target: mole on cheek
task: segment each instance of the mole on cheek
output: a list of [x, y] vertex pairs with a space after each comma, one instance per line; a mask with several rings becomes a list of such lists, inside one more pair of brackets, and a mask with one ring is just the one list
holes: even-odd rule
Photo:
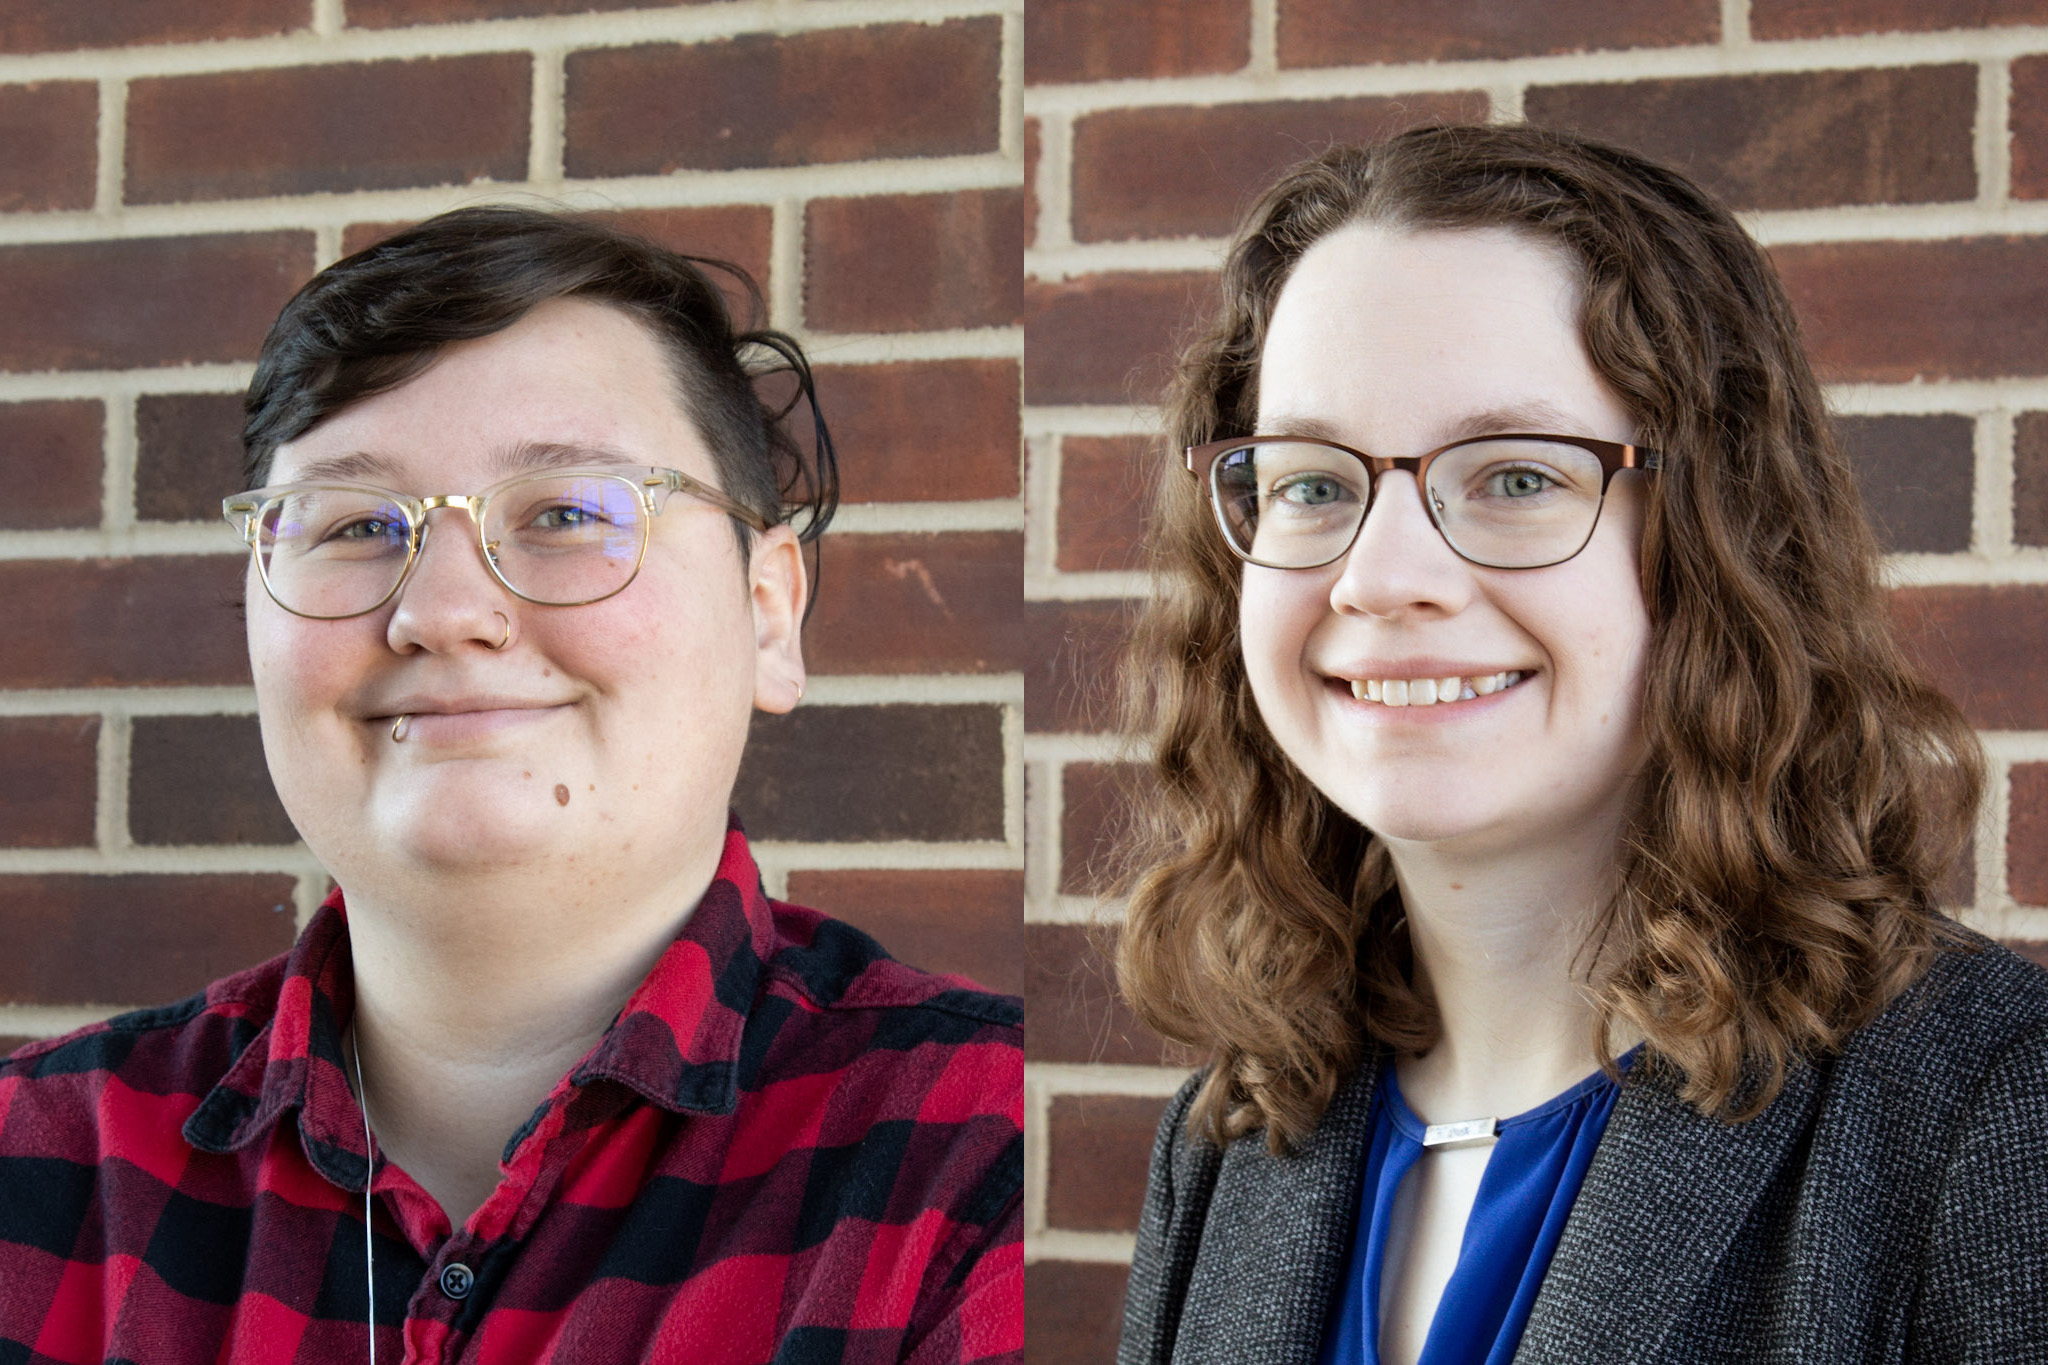
[[557, 784], [554, 789], [554, 794], [558, 805], [565, 806], [570, 802], [570, 793], [568, 787], [564, 784]]

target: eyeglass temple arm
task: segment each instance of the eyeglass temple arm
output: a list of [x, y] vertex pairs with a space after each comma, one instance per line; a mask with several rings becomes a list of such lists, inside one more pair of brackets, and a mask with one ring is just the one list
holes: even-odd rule
[[648, 488], [667, 488], [673, 491], [687, 492], [738, 518], [757, 531], [765, 532], [771, 524], [756, 511], [739, 502], [720, 490], [695, 479], [680, 471], [671, 469], [663, 471], [662, 478], [649, 478], [643, 481]]

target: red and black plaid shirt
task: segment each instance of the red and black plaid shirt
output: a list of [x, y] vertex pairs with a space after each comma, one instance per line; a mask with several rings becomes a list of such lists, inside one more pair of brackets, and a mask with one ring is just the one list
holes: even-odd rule
[[[605, 1035], [507, 1144], [499, 1187], [459, 1232], [417, 1182], [379, 1156], [374, 1173], [377, 1348], [386, 1361], [957, 1362], [1022, 1358], [1020, 1004], [897, 964], [851, 927], [766, 898], [737, 827], [702, 903]], [[0, 1066], [0, 1362], [330, 1362], [367, 1358], [363, 1121], [344, 1075], [340, 1043], [353, 993], [345, 918], [331, 899], [286, 956], [214, 984], [200, 996], [28, 1047]]]

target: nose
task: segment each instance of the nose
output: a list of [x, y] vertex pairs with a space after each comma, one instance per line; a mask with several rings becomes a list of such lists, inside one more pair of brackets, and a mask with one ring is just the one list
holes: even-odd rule
[[[470, 641], [491, 649], [503, 639], [499, 613], [512, 611], [517, 600], [492, 574], [479, 547], [476, 527], [466, 507], [445, 505], [429, 509], [416, 559], [399, 589], [387, 625], [387, 641], [394, 652], [409, 653], [419, 649], [442, 654]], [[437, 513], [442, 524], [439, 535], [434, 532]]]
[[1475, 588], [1472, 566], [1451, 551], [1425, 506], [1424, 495], [1412, 472], [1390, 469], [1379, 476], [1364, 521], [1332, 584], [1331, 603], [1337, 612], [1385, 617], [1454, 615], [1469, 603]]

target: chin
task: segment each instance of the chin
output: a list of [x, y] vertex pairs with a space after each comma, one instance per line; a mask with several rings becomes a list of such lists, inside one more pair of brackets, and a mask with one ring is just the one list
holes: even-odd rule
[[[582, 825], [574, 809], [574, 795], [584, 794], [580, 782], [567, 806], [557, 800], [555, 783], [543, 781], [539, 771], [529, 780], [516, 770], [508, 774], [484, 772], [429, 773], [407, 783], [404, 791], [382, 794], [372, 826], [387, 856], [404, 863], [452, 870], [501, 868], [531, 859], [551, 847], [563, 832]], [[572, 783], [561, 782], [562, 792], [570, 792]]]

